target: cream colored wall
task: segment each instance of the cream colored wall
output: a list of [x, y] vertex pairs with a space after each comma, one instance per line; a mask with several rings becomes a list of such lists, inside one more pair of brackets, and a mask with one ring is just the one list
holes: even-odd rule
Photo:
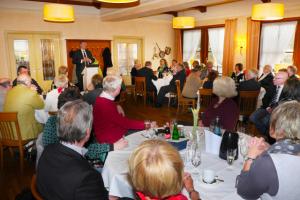
[[[8, 55], [5, 34], [8, 31], [39, 31], [58, 32], [61, 34], [62, 54], [62, 59], [64, 64], [67, 63], [65, 39], [94, 39], [113, 40], [113, 36], [131, 36], [142, 37], [144, 40], [144, 60], [151, 60], [155, 70], [158, 65], [159, 61], [158, 59], [152, 60], [153, 50], [156, 41], [162, 49], [166, 46], [170, 46], [173, 51], [174, 43], [174, 31], [172, 28], [170, 21], [163, 21], [146, 19], [142, 19], [120, 22], [102, 22], [100, 16], [96, 15], [76, 15], [76, 19], [74, 23], [65, 24], [44, 22], [42, 19], [42, 11], [36, 11], [1, 9], [0, 10], [0, 77], [6, 76], [10, 76]], [[172, 54], [166, 57], [169, 62], [173, 59]]]

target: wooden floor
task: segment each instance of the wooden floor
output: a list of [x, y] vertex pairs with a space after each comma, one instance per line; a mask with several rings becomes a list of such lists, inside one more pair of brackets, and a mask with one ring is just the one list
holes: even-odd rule
[[[19, 161], [17, 156], [11, 157], [11, 156], [8, 150], [5, 150], [4, 163], [4, 170], [0, 172], [0, 200], [10, 200], [15, 199], [15, 196], [25, 189], [30, 187], [31, 176], [35, 173], [35, 163], [29, 161], [25, 161], [25, 168], [23, 176], [19, 173]], [[149, 104], [145, 106], [144, 105], [141, 100], [136, 103], [130, 97], [127, 102], [123, 105], [126, 115], [131, 118], [143, 120], [153, 120], [157, 121], [158, 125], [162, 125], [169, 121], [173, 119], [177, 119], [180, 123], [187, 124], [192, 124], [192, 114], [188, 111], [177, 113], [177, 108], [170, 107], [164, 106], [161, 108], [155, 108]]]

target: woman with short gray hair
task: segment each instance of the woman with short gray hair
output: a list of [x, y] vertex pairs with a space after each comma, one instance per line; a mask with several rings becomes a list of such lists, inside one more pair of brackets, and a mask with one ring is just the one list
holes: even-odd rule
[[297, 188], [300, 183], [300, 132], [300, 103], [296, 101], [289, 101], [280, 105], [272, 112], [270, 124], [270, 134], [277, 142], [269, 147], [262, 138], [253, 138], [249, 143], [249, 148], [242, 172], [237, 178], [237, 191], [239, 195], [246, 199], [256, 199], [261, 198], [262, 200], [275, 199], [294, 200], [299, 199], [300, 192]]

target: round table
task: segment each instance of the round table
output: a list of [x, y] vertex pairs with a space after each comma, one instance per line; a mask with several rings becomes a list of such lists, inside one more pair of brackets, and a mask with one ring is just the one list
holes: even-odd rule
[[[201, 165], [197, 169], [189, 163], [185, 163], [185, 171], [191, 173], [194, 181], [194, 187], [200, 194], [202, 200], [238, 200], [242, 199], [236, 192], [235, 184], [237, 175], [239, 175], [242, 168], [242, 157], [240, 154], [238, 160], [234, 161], [233, 165], [228, 165], [226, 160], [222, 160], [216, 155], [205, 152], [205, 135], [201, 136], [202, 160]], [[102, 173], [104, 184], [109, 192], [109, 195], [121, 197], [125, 197], [134, 198], [134, 194], [131, 186], [127, 178], [128, 166], [128, 159], [133, 150], [142, 142], [148, 139], [142, 135], [143, 131], [141, 131], [125, 137], [129, 143], [128, 147], [119, 151], [113, 151], [108, 154]], [[223, 182], [217, 182], [213, 184], [205, 184], [202, 180], [202, 173], [203, 169], [210, 169], [214, 170], [219, 179], [225, 180]], [[192, 127], [185, 127], [185, 131], [191, 131]], [[185, 153], [185, 149], [179, 152], [184, 157]], [[183, 189], [182, 193], [188, 196], [187, 192]]]

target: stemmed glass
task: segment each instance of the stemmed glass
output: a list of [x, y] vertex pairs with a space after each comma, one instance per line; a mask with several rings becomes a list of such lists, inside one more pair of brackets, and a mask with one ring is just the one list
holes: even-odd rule
[[227, 149], [227, 163], [230, 165], [232, 165], [235, 159], [237, 152], [237, 150], [235, 149]]
[[243, 163], [245, 160], [245, 158], [248, 152], [247, 139], [246, 140], [245, 136], [240, 136], [239, 142], [238, 146], [239, 145], [240, 154], [241, 154], [243, 158]]
[[197, 175], [200, 173], [198, 173], [198, 169], [197, 169], [198, 167], [201, 163], [201, 151], [199, 146], [196, 141], [193, 145], [192, 143], [191, 149], [192, 153], [191, 151], [191, 161], [192, 165], [196, 168], [196, 173], [193, 174]]

